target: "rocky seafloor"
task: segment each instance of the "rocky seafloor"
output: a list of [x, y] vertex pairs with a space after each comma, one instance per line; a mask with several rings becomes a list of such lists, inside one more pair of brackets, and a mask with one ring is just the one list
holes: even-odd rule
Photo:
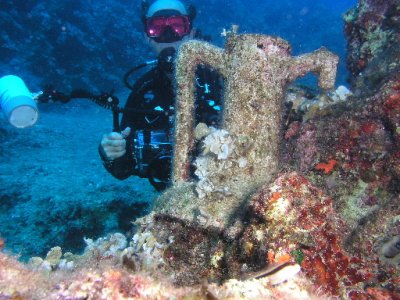
[[[327, 95], [311, 94], [301, 89], [290, 89], [286, 99], [291, 108], [285, 119], [282, 150], [282, 163], [279, 173], [250, 197], [245, 207], [246, 219], [240, 221], [240, 231], [233, 237], [153, 213], [135, 221], [136, 231], [125, 235], [115, 234], [94, 240], [86, 237], [84, 254], [78, 255], [60, 247], [38, 251], [41, 257], [32, 258], [24, 265], [8, 254], [0, 253], [0, 299], [193, 299], [400, 299], [400, 86], [398, 44], [400, 37], [400, 3], [396, 1], [360, 0], [358, 6], [347, 14], [345, 27], [349, 45], [348, 64], [352, 74], [352, 95], [343, 96], [341, 90]], [[145, 181], [117, 183], [99, 171], [99, 162], [94, 151], [73, 144], [71, 151], [68, 141], [79, 136], [83, 142], [95, 146], [100, 136], [89, 120], [83, 117], [82, 109], [109, 119], [108, 113], [83, 104], [67, 106], [62, 113], [51, 104], [43, 121], [53, 125], [62, 120], [71, 123], [69, 132], [58, 131], [57, 127], [37, 126], [23, 133], [7, 129], [2, 131], [2, 155], [8, 160], [15, 160], [16, 169], [2, 169], [2, 180], [9, 176], [22, 176], [20, 187], [31, 192], [25, 201], [37, 201], [38, 211], [25, 211], [23, 197], [17, 194], [20, 203], [14, 207], [12, 195], [3, 202], [11, 215], [29, 221], [29, 214], [47, 213], [42, 204], [63, 223], [72, 213], [51, 206], [52, 200], [64, 187], [47, 185], [49, 196], [34, 191], [46, 182], [39, 178], [55, 175], [74, 185], [76, 179], [83, 187], [106, 193], [104, 198], [85, 196], [77, 212], [83, 213], [89, 225], [102, 224], [98, 232], [111, 229], [126, 211], [148, 205], [140, 201], [132, 203], [132, 199], [143, 199], [143, 193], [157, 196]], [[43, 166], [37, 166], [37, 176], [22, 177], [27, 165], [20, 155], [13, 155], [14, 144], [26, 143], [28, 158], [43, 161]], [[109, 210], [115, 207], [115, 217], [104, 220], [97, 214], [100, 206]], [[49, 237], [49, 244], [62, 246], [62, 242], [48, 229], [42, 236]], [[74, 169], [62, 164], [67, 152], [78, 162]], [[32, 142], [29, 137], [36, 131], [50, 138]], [[51, 146], [55, 152], [42, 158], [38, 149]], [[57, 160], [56, 169], [46, 167], [47, 160]], [[24, 234], [29, 244], [29, 234], [19, 227], [14, 234]], [[79, 192], [62, 190], [63, 194], [69, 192], [72, 198], [80, 198]], [[118, 199], [114, 205], [106, 199]], [[72, 175], [79, 171], [78, 179]]]

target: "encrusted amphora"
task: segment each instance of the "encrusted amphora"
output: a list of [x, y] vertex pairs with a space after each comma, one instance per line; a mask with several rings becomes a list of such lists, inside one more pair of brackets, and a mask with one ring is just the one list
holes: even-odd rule
[[[334, 87], [338, 57], [332, 53], [323, 48], [309, 54], [292, 57], [289, 43], [281, 38], [257, 34], [242, 34], [230, 33], [224, 49], [199, 41], [190, 41], [183, 44], [178, 53], [176, 63], [176, 79], [177, 89], [175, 143], [173, 170], [173, 185], [159, 199], [154, 213], [205, 226], [222, 230], [234, 224], [245, 210], [246, 200], [262, 185], [268, 182], [278, 169], [282, 119], [282, 110], [286, 87], [291, 82], [309, 72], [313, 72], [319, 75], [319, 86], [325, 90]], [[204, 64], [218, 71], [224, 79], [224, 104], [222, 118], [222, 124], [218, 130], [194, 124], [195, 98], [195, 69], [200, 64]], [[195, 143], [203, 144], [203, 153], [194, 158]], [[196, 166], [195, 179], [190, 176], [190, 165]], [[200, 141], [196, 140], [205, 135]]]

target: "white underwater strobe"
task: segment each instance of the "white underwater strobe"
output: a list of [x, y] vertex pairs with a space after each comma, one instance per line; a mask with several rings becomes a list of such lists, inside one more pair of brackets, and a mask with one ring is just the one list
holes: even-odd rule
[[18, 128], [22, 128], [29, 127], [35, 124], [38, 118], [39, 113], [36, 104], [24, 82], [20, 77], [13, 75], [8, 75], [0, 78], [0, 106], [10, 123], [12, 125]]

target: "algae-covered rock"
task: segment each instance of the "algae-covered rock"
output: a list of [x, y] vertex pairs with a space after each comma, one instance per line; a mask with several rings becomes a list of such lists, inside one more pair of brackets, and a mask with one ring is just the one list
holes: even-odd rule
[[[171, 196], [171, 205], [164, 205], [160, 212], [184, 220], [197, 221], [201, 207], [200, 218], [206, 226], [212, 226], [221, 231], [234, 224], [243, 215], [243, 208], [251, 195], [261, 185], [269, 181], [278, 168], [282, 121], [282, 108], [287, 85], [298, 77], [310, 72], [320, 73], [319, 83], [322, 88], [333, 88], [338, 57], [323, 48], [312, 53], [296, 57], [290, 56], [290, 45], [282, 39], [265, 35], [249, 34], [238, 35], [233, 32], [228, 37], [225, 48], [222, 49], [200, 41], [191, 41], [183, 44], [179, 51], [176, 62], [177, 98], [177, 108], [175, 138], [176, 142], [173, 167], [174, 186], [165, 194]], [[199, 144], [205, 151], [199, 155], [194, 154], [196, 131], [194, 127], [194, 71], [201, 62], [219, 71], [225, 81], [223, 118], [221, 128], [210, 132]], [[195, 182], [195, 193], [186, 185], [182, 186], [183, 182]], [[176, 195], [182, 193], [182, 189], [188, 190], [180, 201]], [[196, 169], [193, 177], [190, 170], [192, 163]]]
[[398, 45], [400, 40], [400, 6], [398, 0], [360, 0], [356, 7], [352, 8], [345, 16], [345, 33], [348, 41], [347, 66], [351, 73], [350, 81], [353, 87], [359, 93], [363, 95], [370, 95], [376, 92], [386, 79], [399, 73], [400, 67], [399, 61], [400, 53]]

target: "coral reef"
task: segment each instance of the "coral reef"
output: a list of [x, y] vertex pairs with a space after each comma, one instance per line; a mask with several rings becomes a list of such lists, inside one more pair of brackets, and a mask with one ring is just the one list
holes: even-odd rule
[[[197, 286], [187, 287], [174, 287], [167, 279], [159, 280], [155, 279], [155, 272], [152, 277], [140, 272], [133, 273], [132, 269], [122, 258], [126, 252], [121, 249], [117, 250], [110, 255], [109, 250], [111, 245], [120, 245], [114, 241], [120, 240], [120, 235], [116, 234], [104, 239], [100, 239], [95, 242], [91, 242], [82, 256], [73, 256], [77, 266], [72, 269], [65, 269], [58, 267], [49, 270], [39, 269], [31, 270], [16, 260], [0, 252], [0, 299], [43, 299], [47, 300], [80, 299], [172, 299], [272, 299], [314, 299], [313, 288], [307, 279], [293, 271], [283, 268], [275, 276], [244, 280], [230, 280], [222, 285], [211, 284], [205, 283]], [[55, 253], [60, 253], [62, 249], [54, 249], [48, 253], [47, 259]], [[96, 247], [97, 254], [93, 254]]]

